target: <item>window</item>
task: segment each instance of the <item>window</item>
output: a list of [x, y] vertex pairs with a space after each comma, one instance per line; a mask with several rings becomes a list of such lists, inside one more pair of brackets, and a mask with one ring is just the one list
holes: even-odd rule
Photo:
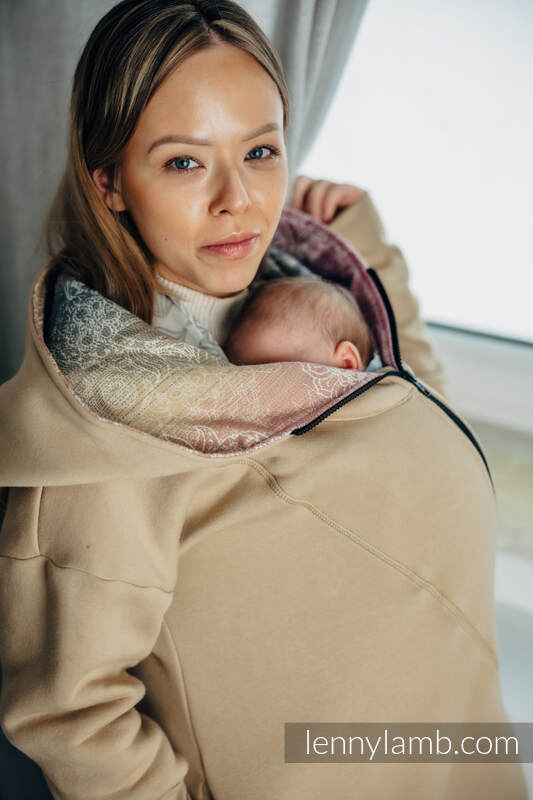
[[406, 4], [390, 0], [370, 0], [347, 67], [319, 137], [299, 171], [304, 174], [353, 183], [369, 190], [382, 216], [389, 240], [401, 246], [411, 269], [411, 289], [420, 300], [423, 318], [438, 323], [533, 342], [533, 4], [528, 0], [490, 1], [466, 3], [461, 0], [412, 0]]

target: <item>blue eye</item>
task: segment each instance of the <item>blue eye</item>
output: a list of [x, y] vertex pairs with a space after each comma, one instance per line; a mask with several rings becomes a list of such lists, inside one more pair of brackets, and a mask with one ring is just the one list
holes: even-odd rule
[[280, 154], [278, 149], [271, 146], [258, 146], [249, 151], [248, 155], [253, 154], [261, 153], [263, 151], [267, 151], [269, 154], [267, 158], [264, 158], [260, 155], [253, 155], [250, 160], [267, 160]]
[[[167, 162], [166, 166], [175, 171], [192, 171], [186, 167], [192, 162], [198, 165], [196, 161], [190, 157], [176, 157]], [[176, 163], [180, 165], [176, 167], [171, 166]]]
[[[174, 157], [164, 164], [164, 169], [174, 172], [180, 172], [185, 173], [194, 171], [201, 166], [196, 160], [188, 156], [182, 156], [180, 157]], [[277, 158], [281, 153], [276, 147], [268, 145], [264, 145], [255, 147], [248, 152], [246, 160], [266, 161]]]

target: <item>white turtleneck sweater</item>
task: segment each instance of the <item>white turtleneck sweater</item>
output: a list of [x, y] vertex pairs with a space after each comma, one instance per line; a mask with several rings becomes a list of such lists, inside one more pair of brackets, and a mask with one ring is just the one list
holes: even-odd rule
[[[156, 293], [152, 326], [161, 332], [205, 350], [213, 355], [227, 359], [223, 349], [232, 325], [249, 293], [249, 287], [245, 287], [242, 291], [222, 298], [206, 294], [166, 279], [156, 273], [156, 279], [161, 289]], [[314, 273], [293, 257], [272, 247], [270, 256], [266, 264], [268, 268], [265, 272], [265, 277], [275, 278], [293, 274], [313, 275]], [[377, 351], [367, 367], [367, 371], [374, 371], [384, 366]], [[187, 316], [192, 315], [193, 321]]]
[[248, 287], [237, 293], [224, 297], [219, 297], [203, 293], [167, 279], [157, 274], [156, 279], [161, 288], [155, 297], [154, 312], [152, 326], [168, 335], [177, 337], [181, 335], [183, 323], [180, 313], [179, 306], [185, 306], [201, 324], [208, 330], [219, 345], [223, 346], [232, 324], [245, 300], [249, 291]]

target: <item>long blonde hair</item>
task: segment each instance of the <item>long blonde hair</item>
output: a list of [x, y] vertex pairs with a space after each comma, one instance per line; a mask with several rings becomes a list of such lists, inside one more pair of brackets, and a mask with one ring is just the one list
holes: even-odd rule
[[150, 254], [127, 211], [117, 212], [108, 208], [99, 196], [91, 176], [98, 167], [107, 169], [115, 186], [121, 153], [134, 131], [140, 116], [153, 94], [169, 74], [193, 53], [217, 43], [229, 43], [249, 53], [265, 68], [277, 85], [283, 104], [285, 130], [289, 119], [289, 96], [280, 59], [267, 38], [249, 14], [231, 0], [124, 0], [112, 8], [98, 23], [90, 35], [75, 70], [71, 99], [68, 152], [65, 170], [44, 222], [42, 233], [50, 258], [46, 268], [47, 288], [51, 285], [60, 270], [64, 270], [150, 324], [152, 320], [154, 294], [156, 285]]

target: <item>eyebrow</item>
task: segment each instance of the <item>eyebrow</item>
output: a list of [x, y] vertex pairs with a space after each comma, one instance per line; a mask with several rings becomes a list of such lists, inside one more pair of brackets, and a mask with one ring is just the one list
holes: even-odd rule
[[[161, 145], [169, 143], [178, 143], [205, 146], [212, 146], [213, 142], [210, 140], [197, 138], [180, 134], [171, 134], [159, 138], [152, 143], [149, 148], [146, 155], [149, 155], [152, 150]], [[281, 131], [279, 124], [275, 122], [270, 122], [259, 127], [248, 133], [241, 141], [245, 142], [255, 138], [265, 133], [276, 130]]]

